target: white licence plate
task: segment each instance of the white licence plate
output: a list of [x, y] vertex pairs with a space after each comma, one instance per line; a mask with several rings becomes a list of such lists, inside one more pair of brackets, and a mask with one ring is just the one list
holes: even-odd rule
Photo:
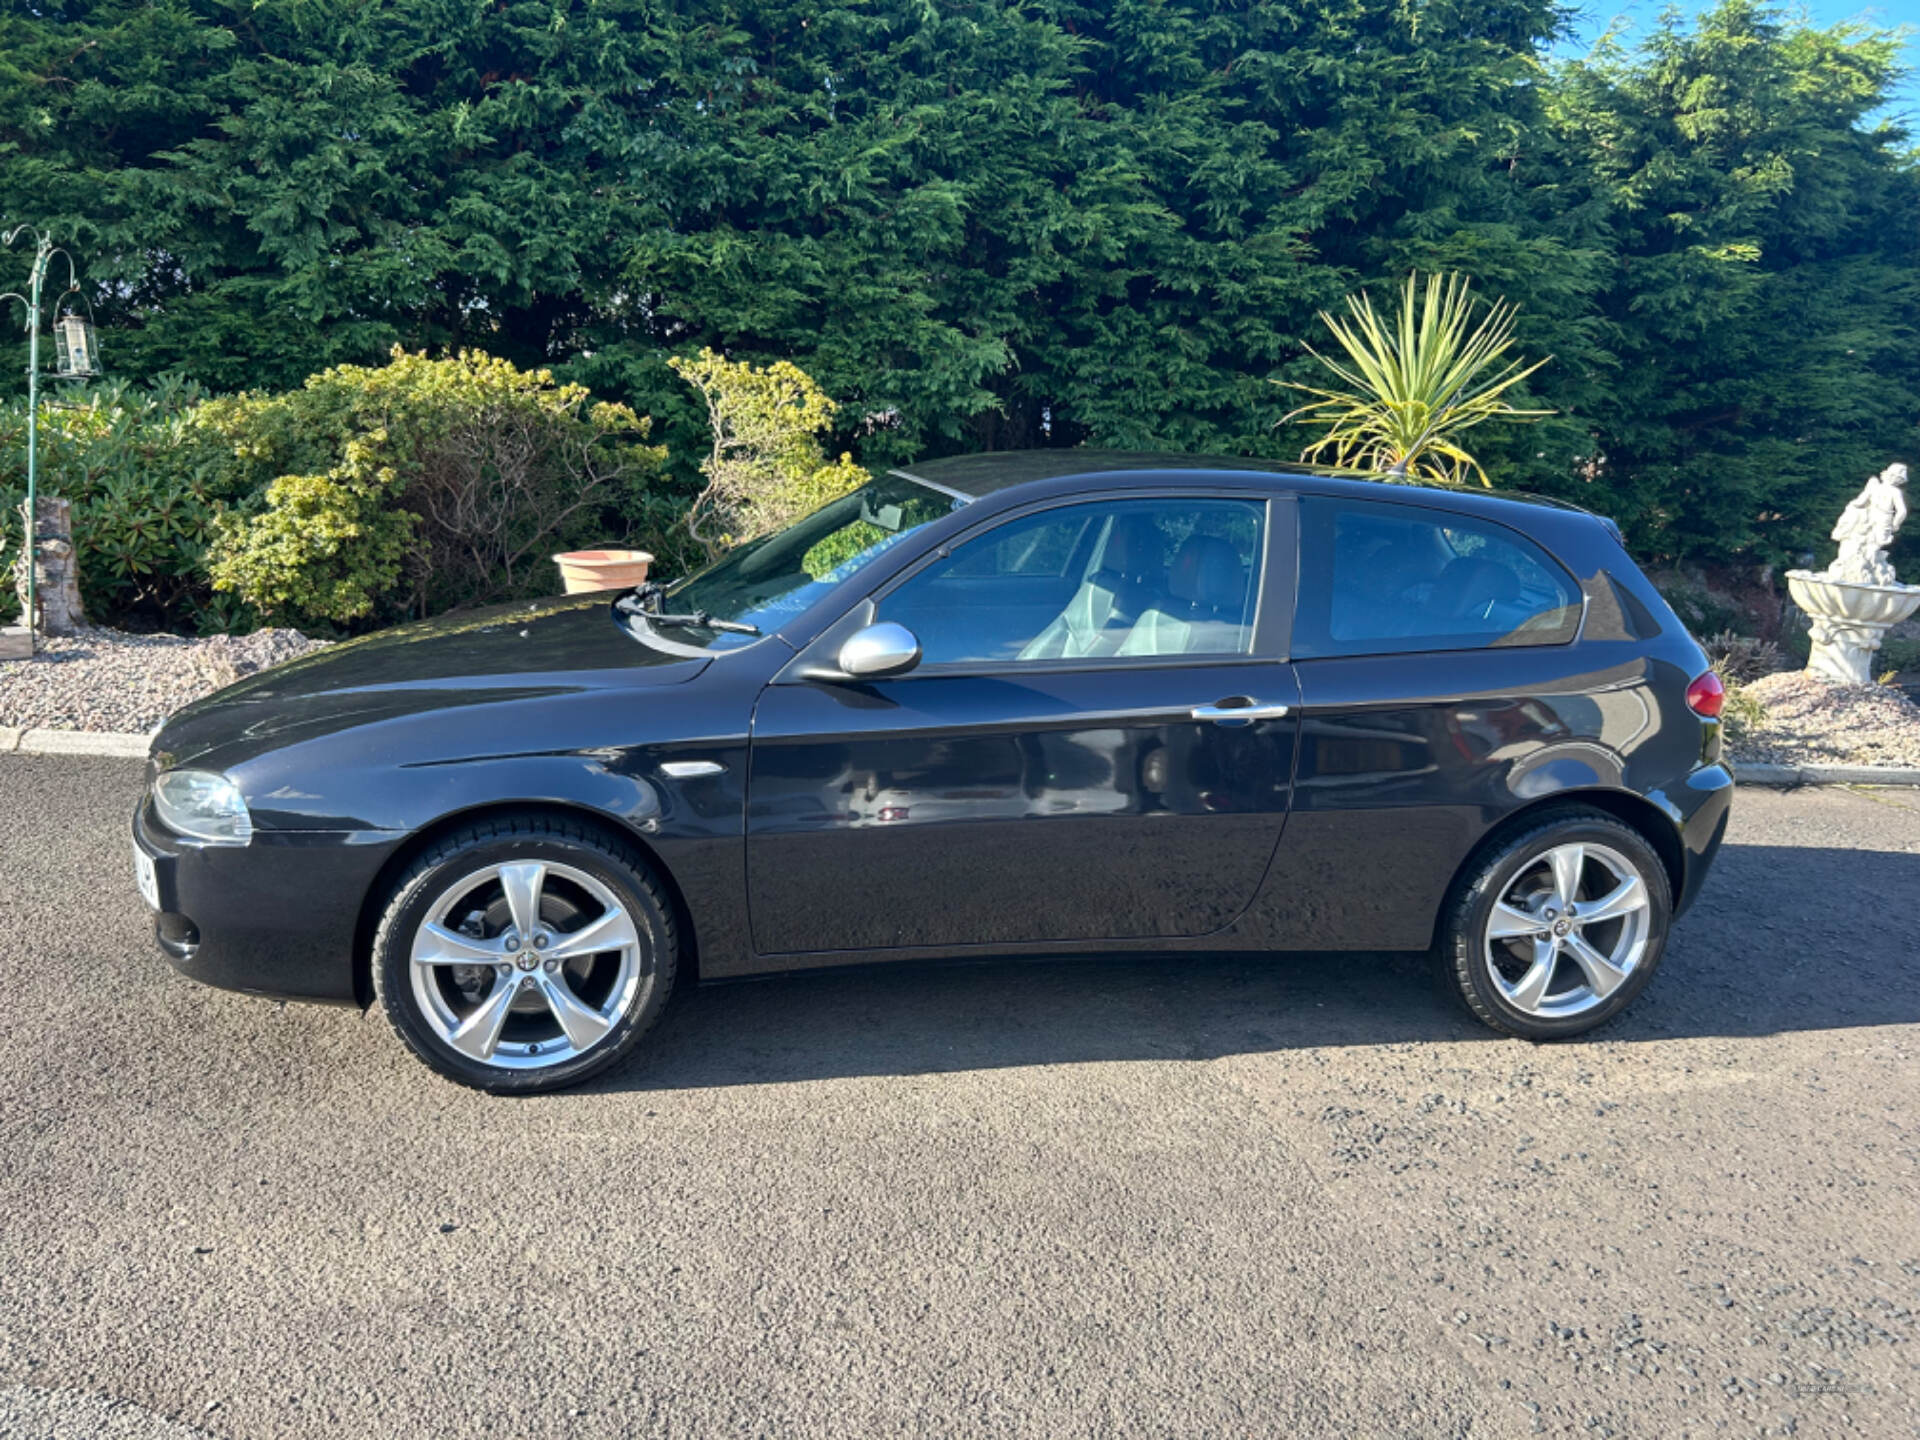
[[160, 909], [156, 872], [153, 859], [135, 842], [133, 846], [134, 871], [139, 892], [148, 906], [156, 911]]

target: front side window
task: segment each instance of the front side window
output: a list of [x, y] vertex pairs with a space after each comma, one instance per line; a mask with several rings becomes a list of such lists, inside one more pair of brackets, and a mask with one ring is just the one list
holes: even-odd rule
[[1582, 615], [1582, 592], [1567, 571], [1530, 540], [1503, 525], [1416, 505], [1304, 497], [1301, 507], [1300, 587], [1293, 651], [1297, 658], [1564, 644], [1575, 638]]
[[[769, 634], [913, 531], [964, 506], [967, 501], [901, 476], [890, 474], [833, 501], [788, 528], [740, 546], [668, 592], [665, 609], [686, 613], [703, 612], [717, 619], [751, 625]], [[719, 650], [750, 643], [753, 637], [693, 627], [675, 630], [673, 639]]]
[[1266, 506], [1259, 502], [1203, 498], [1164, 498], [1075, 504], [1019, 517], [965, 542], [881, 599], [876, 618], [904, 624], [921, 642], [923, 665], [1238, 655], [1251, 651], [1263, 545]]

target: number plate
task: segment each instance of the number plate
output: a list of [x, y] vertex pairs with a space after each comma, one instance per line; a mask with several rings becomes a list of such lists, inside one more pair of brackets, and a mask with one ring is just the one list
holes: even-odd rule
[[133, 846], [134, 871], [139, 892], [147, 905], [157, 911], [160, 907], [156, 872], [153, 859], [141, 849], [136, 841]]

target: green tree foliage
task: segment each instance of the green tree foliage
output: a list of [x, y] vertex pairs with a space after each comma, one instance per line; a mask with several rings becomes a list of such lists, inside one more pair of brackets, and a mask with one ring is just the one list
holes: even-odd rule
[[641, 209], [629, 276], [658, 337], [707, 343], [727, 353], [790, 355], [862, 419], [853, 428], [866, 456], [1065, 442], [1285, 453], [1272, 425], [1287, 408], [1265, 378], [1277, 366], [1309, 374], [1298, 340], [1358, 278], [1459, 264], [1538, 308], [1596, 262], [1523, 221], [1528, 200], [1508, 162], [1540, 115], [1538, 46], [1555, 24], [1551, 0], [1431, 0], [1417, 6], [1337, 0], [1221, 7], [1210, 3], [834, 6], [767, 0], [728, 8], [724, 26], [702, 5], [658, 23], [674, 39], [656, 96], [659, 126], [673, 137], [657, 196]]
[[562, 0], [562, 4], [344, 3], [257, 7], [228, 0], [57, 0], [0, 18], [0, 210], [38, 215], [74, 238], [100, 285], [112, 363], [135, 375], [176, 367], [215, 388], [289, 387], [331, 363], [373, 361], [388, 348], [477, 345], [527, 366], [567, 358], [596, 390], [643, 400], [672, 393], [663, 358], [706, 345], [736, 358], [792, 359], [847, 405], [845, 433], [872, 456], [1073, 440], [1283, 452], [1269, 370], [1307, 367], [1298, 345], [1319, 309], [1362, 282], [1412, 268], [1462, 268], [1520, 303], [1545, 326], [1597, 260], [1533, 224], [1512, 164], [1542, 117], [1539, 48], [1555, 26], [1554, 0], [1310, 0], [1300, 5], [1174, 0], [1144, 6], [811, 0]]
[[745, 362], [793, 361], [842, 402], [833, 443], [873, 463], [930, 452], [1076, 443], [1293, 455], [1280, 380], [1313, 383], [1316, 312], [1416, 272], [1459, 272], [1515, 305], [1517, 350], [1556, 358], [1512, 399], [1558, 413], [1536, 425], [1478, 431], [1476, 453], [1499, 482], [1563, 493], [1620, 517], [1641, 550], [1665, 557], [1782, 556], [1811, 545], [1839, 493], [1920, 440], [1919, 173], [1900, 130], [1870, 121], [1895, 79], [1894, 42], [1869, 30], [1806, 30], [1747, 0], [1727, 0], [1696, 25], [1665, 21], [1644, 48], [1549, 64], [1557, 0], [1162, 0], [1130, 5], [1058, 0], [506, 0], [490, 5], [388, 0], [51, 0], [0, 10], [0, 212], [49, 222], [86, 260], [109, 365], [131, 377], [175, 371], [214, 389], [294, 389], [311, 373], [408, 349], [483, 348], [528, 370], [545, 366], [662, 419], [683, 488], [653, 487], [654, 521], [695, 490], [708, 417], [667, 363], [705, 347]]
[[123, 375], [182, 370], [214, 389], [289, 389], [335, 362], [375, 362], [397, 343], [438, 350], [476, 344], [524, 364], [541, 364], [612, 291], [632, 179], [649, 173], [639, 118], [657, 66], [642, 5], [473, 5], [454, 0], [256, 5], [229, 0], [56, 0], [48, 6], [6, 6], [0, 21], [0, 211], [38, 216], [70, 240], [101, 289], [99, 314], [115, 326], [108, 360]]
[[686, 529], [713, 557], [747, 540], [781, 529], [867, 480], [867, 473], [846, 454], [829, 461], [819, 438], [830, 429], [837, 406], [805, 372], [785, 361], [759, 368], [703, 350], [695, 357], [673, 360], [672, 369], [702, 396], [708, 411], [713, 446], [700, 468], [708, 483], [687, 512]]
[[1612, 258], [1593, 297], [1609, 356], [1602, 390], [1585, 408], [1594, 446], [1575, 468], [1584, 482], [1561, 491], [1620, 517], [1641, 553], [1701, 560], [1750, 553], [1777, 560], [1816, 546], [1843, 500], [1890, 459], [1920, 447], [1920, 172], [1901, 129], [1868, 121], [1896, 77], [1897, 44], [1884, 33], [1793, 28], [1753, 0], [1727, 0], [1689, 29], [1670, 14], [1639, 52], [1604, 43], [1590, 62], [1567, 67], [1552, 95], [1553, 182], [1569, 220]]

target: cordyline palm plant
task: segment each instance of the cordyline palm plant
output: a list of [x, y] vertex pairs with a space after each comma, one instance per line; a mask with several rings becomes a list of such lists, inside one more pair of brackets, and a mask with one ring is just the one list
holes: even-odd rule
[[1428, 276], [1423, 297], [1417, 297], [1417, 275], [1407, 278], [1396, 326], [1391, 327], [1376, 313], [1366, 292], [1346, 298], [1350, 320], [1319, 315], [1347, 355], [1345, 364], [1305, 347], [1352, 389], [1333, 390], [1281, 381], [1274, 382], [1315, 397], [1282, 420], [1326, 424], [1327, 432], [1301, 453], [1303, 462], [1330, 456], [1335, 464], [1379, 472], [1397, 479], [1416, 477], [1458, 484], [1471, 472], [1484, 485], [1491, 484], [1477, 459], [1458, 442], [1460, 434], [1491, 419], [1530, 421], [1554, 412], [1514, 408], [1504, 395], [1548, 362], [1505, 358], [1513, 344], [1514, 305], [1494, 301], [1475, 324], [1475, 303], [1465, 276]]

